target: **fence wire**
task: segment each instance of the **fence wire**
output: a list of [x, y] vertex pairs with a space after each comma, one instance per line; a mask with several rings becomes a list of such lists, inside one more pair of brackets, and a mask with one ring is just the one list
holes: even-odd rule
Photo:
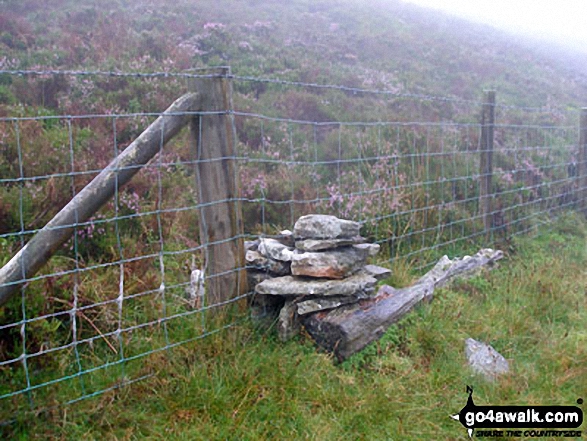
[[[238, 139], [236, 156], [217, 160], [235, 160], [240, 197], [202, 204], [198, 190], [209, 183], [200, 182], [194, 167], [207, 161], [191, 156], [187, 129], [170, 142], [125, 186], [115, 185], [115, 197], [90, 219], [73, 223], [74, 235], [36, 276], [27, 278], [18, 295], [0, 308], [0, 421], [10, 421], [21, 412], [35, 411], [92, 397], [153, 375], [155, 357], [170, 356], [170, 349], [237, 326], [245, 312], [219, 322], [213, 311], [240, 305], [252, 292], [213, 304], [203, 294], [201, 273], [208, 281], [225, 274], [208, 274], [206, 255], [217, 242], [202, 242], [199, 229], [201, 209], [214, 204], [241, 203], [245, 233], [228, 241], [269, 236], [292, 227], [299, 216], [311, 213], [331, 214], [361, 222], [364, 237], [381, 245], [381, 263], [389, 267], [401, 262], [421, 270], [435, 263], [442, 254], [462, 255], [492, 244], [508, 245], [514, 236], [536, 231], [566, 209], [578, 208], [586, 189], [581, 187], [579, 171], [586, 168], [579, 150], [577, 111], [497, 105], [494, 137], [490, 231], [485, 228], [480, 207], [482, 125], [479, 121], [483, 100], [403, 94], [352, 87], [224, 75], [233, 82], [235, 109], [226, 109]], [[0, 121], [0, 266], [6, 264], [46, 223], [154, 120], [165, 106], [187, 90], [192, 79], [218, 77], [210, 74], [2, 71], [17, 90], [43, 90], [41, 103], [30, 96], [24, 98], [25, 106], [5, 106]], [[137, 100], [127, 95], [147, 87], [156, 91]], [[180, 114], [200, 119], [219, 112], [184, 112]], [[126, 106], [108, 103], [125, 95]]]

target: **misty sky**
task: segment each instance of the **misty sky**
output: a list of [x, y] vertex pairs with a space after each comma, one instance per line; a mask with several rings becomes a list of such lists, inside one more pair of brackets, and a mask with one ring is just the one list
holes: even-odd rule
[[587, 52], [587, 0], [403, 0], [408, 2], [448, 12], [466, 18], [481, 22], [510, 31], [520, 32], [529, 35], [559, 42]]

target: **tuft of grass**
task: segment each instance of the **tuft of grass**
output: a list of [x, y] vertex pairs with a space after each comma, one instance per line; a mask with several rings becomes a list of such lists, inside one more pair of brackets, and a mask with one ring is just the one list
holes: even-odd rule
[[[145, 381], [36, 416], [3, 428], [5, 439], [122, 439], [235, 440], [303, 439], [318, 440], [361, 439], [411, 440], [430, 439], [465, 440], [468, 434], [448, 416], [459, 411], [466, 402], [465, 385], [473, 385], [477, 405], [574, 405], [577, 399], [587, 395], [587, 298], [585, 290], [587, 283], [587, 226], [579, 216], [564, 218], [545, 235], [515, 240], [512, 253], [497, 269], [438, 291], [433, 302], [421, 306], [389, 329], [383, 338], [339, 366], [328, 355], [317, 351], [307, 335], [285, 344], [278, 342], [273, 332], [260, 329], [247, 321], [223, 333], [152, 356], [144, 361], [159, 374]], [[464, 341], [468, 336], [491, 344], [510, 361], [511, 372], [494, 383], [487, 382], [467, 369], [464, 353]], [[409, 280], [409, 271], [397, 279]]]

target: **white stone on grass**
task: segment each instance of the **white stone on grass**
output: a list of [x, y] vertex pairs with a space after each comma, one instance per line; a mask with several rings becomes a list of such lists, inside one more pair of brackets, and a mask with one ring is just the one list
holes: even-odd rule
[[475, 372], [484, 376], [489, 381], [495, 381], [499, 376], [509, 372], [509, 363], [504, 357], [491, 346], [482, 342], [469, 338], [465, 342], [465, 350], [468, 362], [471, 367]]

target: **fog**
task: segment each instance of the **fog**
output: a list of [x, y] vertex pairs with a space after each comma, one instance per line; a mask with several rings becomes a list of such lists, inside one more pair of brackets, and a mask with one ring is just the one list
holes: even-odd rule
[[587, 3], [583, 0], [435, 0], [403, 0], [407, 2], [446, 12], [469, 20], [487, 24], [503, 30], [558, 44], [587, 54], [587, 25], [585, 25], [585, 14], [587, 10]]

